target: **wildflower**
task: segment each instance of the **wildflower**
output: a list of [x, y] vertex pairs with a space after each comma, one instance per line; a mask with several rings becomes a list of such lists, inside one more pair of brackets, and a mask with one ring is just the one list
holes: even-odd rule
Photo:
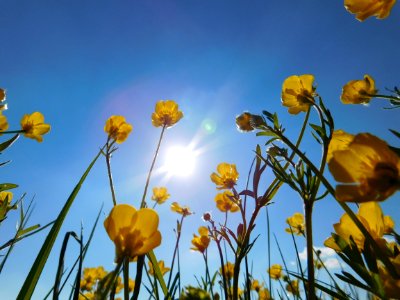
[[234, 196], [232, 192], [228, 190], [227, 190], [222, 193], [217, 194], [215, 198], [215, 201], [218, 209], [222, 212], [235, 212], [239, 211], [239, 206], [232, 200]]
[[286, 219], [286, 223], [291, 227], [284, 230], [289, 233], [292, 233], [296, 235], [304, 235], [305, 230], [304, 215], [300, 213], [296, 212], [298, 213], [294, 213], [293, 216], [290, 217]]
[[[228, 262], [222, 267], [224, 268], [225, 276], [226, 280], [229, 280], [233, 278], [234, 272], [234, 264], [229, 262]], [[219, 269], [221, 275], [223, 275], [222, 268]]]
[[13, 193], [8, 191], [1, 191], [0, 194], [0, 207], [3, 206], [4, 201], [7, 201], [7, 206], [9, 206], [11, 201], [13, 197]]
[[298, 280], [292, 280], [288, 282], [286, 286], [286, 289], [288, 292], [298, 296], [300, 293], [299, 288], [299, 284]]
[[155, 187], [154, 189], [153, 187], [153, 194], [151, 199], [155, 201], [159, 204], [161, 204], [165, 202], [170, 196], [170, 195], [165, 187], [158, 187], [160, 188]]
[[284, 83], [283, 83], [281, 99], [284, 106], [289, 107], [288, 112], [291, 114], [297, 114], [302, 111], [307, 112], [310, 106], [314, 101], [313, 99], [314, 95], [315, 88], [313, 87], [314, 77], [313, 75], [303, 75], [297, 76], [296, 74], [285, 79]]
[[9, 126], [6, 116], [4, 116], [1, 112], [0, 110], [0, 133], [6, 131], [9, 127]]
[[89, 268], [84, 268], [83, 271], [83, 275], [81, 280], [80, 287], [82, 291], [92, 291], [95, 284], [100, 280], [104, 278], [107, 274], [107, 273], [104, 268], [105, 267], [100, 266], [99, 267]]
[[341, 101], [345, 104], [365, 104], [369, 103], [373, 95], [377, 93], [377, 91], [375, 88], [375, 83], [372, 77], [368, 75], [364, 75], [364, 79], [360, 80], [354, 80], [350, 81], [344, 86], [342, 90]]
[[183, 116], [183, 114], [181, 110], [180, 112], [178, 105], [175, 101], [171, 100], [162, 101], [162, 100], [157, 102], [155, 107], [155, 111], [152, 115], [152, 124], [156, 127], [164, 126], [165, 127], [170, 127], [177, 123]]
[[[166, 268], [163, 260], [159, 260], [161, 261], [158, 261], [158, 265], [162, 275], [165, 275], [169, 270], [170, 272], [170, 268], [167, 267]], [[149, 267], [149, 272], [148, 270], [149, 275], [154, 276], [154, 270], [153, 265], [150, 260], [148, 263]]]
[[215, 173], [212, 173], [210, 177], [213, 182], [217, 185], [217, 189], [230, 189], [234, 187], [235, 186], [239, 176], [239, 174], [236, 169], [236, 164], [221, 163], [217, 166], [217, 170], [218, 174], [214, 172]]
[[[400, 294], [400, 279], [398, 278], [393, 278], [383, 264], [380, 264], [378, 268], [379, 276], [380, 277], [383, 284], [383, 288], [385, 292], [385, 296], [388, 298], [393, 299], [397, 299]], [[397, 274], [400, 274], [400, 254], [396, 254], [398, 255], [393, 259], [390, 259], [392, 263], [396, 270]]]
[[396, 2], [396, 0], [345, 0], [344, 3], [345, 8], [351, 13], [356, 15], [356, 20], [363, 21], [371, 16], [375, 16], [379, 19], [383, 19], [389, 16], [391, 10], [393, 6]]
[[354, 137], [354, 135], [344, 132], [346, 131], [340, 130], [335, 130], [332, 135], [332, 138], [329, 144], [327, 158], [328, 163], [333, 156], [333, 152], [335, 151], [347, 149], [348, 145], [353, 141]]
[[133, 279], [129, 278], [128, 284], [128, 288], [131, 293], [134, 289], [135, 285], [135, 281]]
[[355, 136], [353, 140], [346, 149], [342, 150], [334, 151], [332, 159], [328, 163], [330, 171], [337, 182], [343, 183], [336, 186], [336, 198], [341, 201], [357, 202], [378, 201], [383, 201], [394, 193], [400, 188], [400, 159], [398, 155], [390, 149], [388, 145], [382, 140], [368, 133], [363, 133]]
[[263, 287], [264, 288], [260, 288], [260, 290], [258, 292], [258, 300], [268, 300], [272, 299], [269, 291], [267, 288]]
[[395, 224], [393, 220], [390, 216], [384, 216], [384, 234], [389, 234], [393, 232], [394, 230]]
[[250, 289], [259, 292], [262, 287], [262, 285], [260, 285], [259, 281], [255, 279], [254, 279], [251, 284], [251, 285]]
[[126, 204], [121, 204], [113, 207], [109, 215], [104, 222], [105, 228], [110, 238], [114, 242], [116, 249], [116, 262], [120, 262], [125, 257], [129, 257], [131, 262], [136, 256], [143, 255], [155, 248], [161, 244], [161, 235], [158, 229], [159, 217], [155, 210], [147, 208], [143, 208], [138, 210], [131, 206]]
[[187, 216], [192, 214], [189, 207], [187, 206], [180, 206], [177, 202], [173, 202], [171, 205], [171, 210], [178, 213], [179, 214], [184, 215], [182, 216]]
[[192, 243], [193, 247], [190, 249], [204, 253], [205, 251], [208, 247], [210, 242], [209, 231], [207, 227], [203, 226], [202, 226], [200, 227], [199, 227], [198, 231], [200, 235], [198, 237], [195, 233], [193, 236]]
[[43, 140], [43, 135], [49, 132], [51, 128], [49, 124], [44, 123], [44, 116], [39, 112], [35, 112], [30, 115], [26, 114], [25, 114], [21, 120], [21, 125], [22, 129], [24, 132], [24, 136], [30, 138], [37, 140], [38, 142], [42, 142]]
[[116, 141], [116, 143], [120, 144], [126, 140], [132, 130], [132, 125], [126, 122], [125, 118], [122, 116], [118, 116], [112, 115], [106, 122], [106, 126], [105, 124], [104, 130], [108, 135], [111, 138]]
[[252, 114], [249, 113], [249, 112], [245, 112], [240, 115], [236, 117], [236, 124], [238, 129], [243, 132], [249, 132], [254, 130], [254, 128], [252, 124]]
[[[360, 203], [357, 217], [376, 242], [381, 245], [385, 245], [386, 241], [382, 238], [385, 233], [385, 221], [383, 213], [378, 203], [373, 202]], [[336, 234], [350, 244], [350, 235], [361, 252], [364, 248], [365, 237], [350, 217], [345, 213], [341, 218], [339, 223], [333, 225]], [[324, 243], [324, 245], [337, 251], [341, 251], [340, 247], [336, 243], [333, 237], [329, 237]]]
[[273, 264], [275, 265], [271, 265], [271, 267], [266, 271], [270, 274], [269, 275], [271, 278], [272, 279], [278, 280], [279, 279], [282, 277], [282, 266], [278, 264]]

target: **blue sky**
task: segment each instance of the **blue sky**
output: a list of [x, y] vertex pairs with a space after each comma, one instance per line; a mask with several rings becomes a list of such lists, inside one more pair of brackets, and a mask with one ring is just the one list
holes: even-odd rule
[[[288, 133], [294, 137], [302, 121], [302, 116], [289, 116], [280, 102], [281, 85], [286, 77], [296, 74], [314, 74], [318, 90], [335, 117], [336, 127], [355, 133], [368, 131], [392, 143], [398, 143], [387, 129], [398, 129], [398, 111], [381, 109], [387, 105], [379, 99], [368, 106], [345, 106], [339, 101], [342, 85], [370, 73], [381, 91], [399, 84], [398, 72], [400, 65], [398, 57], [400, 8], [396, 4], [389, 18], [384, 20], [369, 19], [361, 23], [345, 10], [342, 1], [188, 1], [1, 1], [0, 35], [2, 42], [0, 53], [1, 87], [7, 88], [9, 109], [6, 113], [12, 128], [18, 128], [22, 114], [41, 111], [52, 128], [42, 144], [22, 138], [3, 155], [3, 159], [12, 159], [12, 164], [2, 168], [3, 180], [20, 184], [15, 196], [27, 193], [27, 200], [34, 197], [35, 209], [30, 222], [44, 224], [55, 218], [82, 173], [106, 138], [103, 128], [106, 119], [113, 114], [123, 114], [134, 128], [131, 136], [119, 149], [112, 161], [118, 200], [138, 206], [160, 130], [152, 127], [150, 117], [156, 102], [161, 99], [175, 99], [186, 116], [178, 125], [168, 130], [161, 150], [177, 144], [184, 145], [193, 143], [202, 151], [194, 175], [184, 178], [179, 177], [166, 181], [162, 175], [154, 176], [150, 186], [165, 184], [171, 192], [171, 200], [190, 206], [196, 213], [185, 220], [181, 249], [184, 283], [194, 282], [193, 268], [203, 269], [200, 253], [189, 252], [191, 236], [202, 223], [201, 216], [204, 211], [212, 211], [218, 221], [223, 219], [214, 206], [215, 187], [208, 178], [220, 162], [236, 163], [241, 174], [239, 186], [243, 189], [255, 146], [265, 141], [251, 134], [241, 134], [235, 128], [234, 117], [246, 110], [259, 114], [264, 109], [278, 113]], [[82, 221], [87, 233], [103, 202], [104, 206], [103, 221], [112, 205], [104, 160], [97, 163], [73, 206], [61, 232], [79, 229]], [[0, 281], [0, 298], [9, 299], [15, 297], [45, 237], [42, 233], [17, 245], [2, 275], [4, 279]], [[283, 233], [286, 218], [302, 208], [300, 199], [285, 186], [277, 196], [271, 209], [273, 230], [284, 247], [291, 249], [290, 236]], [[314, 233], [317, 247], [321, 245], [342, 213], [333, 199], [326, 199], [316, 204], [314, 221], [318, 228]], [[114, 254], [113, 246], [100, 223], [84, 266], [104, 265], [110, 271]], [[166, 204], [158, 208], [164, 244], [155, 251], [159, 258], [170, 262], [172, 254], [173, 230], [177, 217]], [[265, 217], [263, 212], [255, 230], [262, 236], [251, 254], [255, 274], [266, 279]], [[57, 241], [34, 297], [41, 299], [53, 282], [61, 242]], [[381, 205], [397, 221], [400, 217], [396, 195]], [[4, 242], [12, 233], [17, 220], [15, 213], [1, 228]], [[310, 154], [318, 153], [318, 146], [308, 138], [303, 148]], [[213, 133], [206, 132], [201, 126], [206, 119], [216, 125]], [[273, 261], [281, 263], [277, 250], [273, 249]], [[157, 167], [163, 164], [162, 152]], [[237, 226], [233, 217], [231, 226]]]

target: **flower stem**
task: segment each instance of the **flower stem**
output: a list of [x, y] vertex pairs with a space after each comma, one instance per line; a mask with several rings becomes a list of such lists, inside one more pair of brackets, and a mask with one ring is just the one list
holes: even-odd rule
[[129, 258], [127, 257], [125, 257], [123, 263], [123, 269], [124, 287], [124, 300], [129, 300]]
[[117, 205], [115, 193], [112, 176], [111, 169], [111, 164], [110, 159], [111, 161], [111, 155], [114, 150], [112, 148], [113, 144], [114, 146], [115, 141], [111, 142], [111, 144], [109, 143], [109, 139], [106, 144], [106, 154], [105, 152], [107, 168], [108, 173], [109, 183], [111, 191], [113, 204], [115, 206]]
[[133, 295], [131, 299], [132, 300], [137, 300], [139, 295], [141, 285], [144, 261], [145, 259], [145, 255], [139, 255], [137, 261], [137, 271], [135, 279], [135, 285]]
[[315, 273], [314, 269], [313, 248], [312, 223], [312, 219], [313, 201], [305, 201], [305, 210], [306, 232], [307, 254], [307, 282], [308, 280], [307, 289], [307, 299], [314, 300], [316, 299], [315, 292]]

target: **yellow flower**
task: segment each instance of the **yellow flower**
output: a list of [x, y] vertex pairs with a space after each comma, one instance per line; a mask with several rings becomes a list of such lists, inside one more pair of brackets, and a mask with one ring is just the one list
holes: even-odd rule
[[165, 202], [170, 196], [170, 195], [165, 187], [158, 187], [160, 188], [155, 187], [154, 189], [153, 187], [153, 194], [151, 199], [155, 201], [159, 204], [161, 204]]
[[[380, 265], [378, 271], [382, 282], [386, 297], [392, 299], [397, 299], [400, 294], [400, 279], [396, 278], [393, 278], [383, 265]], [[397, 274], [400, 274], [400, 256], [399, 254], [394, 258], [396, 259], [390, 259], [396, 270]]]
[[135, 281], [133, 279], [129, 278], [128, 284], [128, 288], [131, 293], [134, 289], [135, 285]]
[[[218, 209], [222, 212], [235, 212], [239, 211], [239, 207], [232, 199], [234, 196], [232, 192], [228, 190], [227, 190], [222, 193], [217, 194], [215, 198], [215, 201]], [[237, 199], [236, 201], [241, 201]]]
[[[224, 265], [224, 269], [225, 275], [226, 280], [229, 280], [233, 278], [234, 272], [234, 264], [229, 262], [228, 262]], [[223, 275], [222, 268], [219, 269], [221, 275]]]
[[[385, 245], [386, 243], [382, 236], [385, 234], [385, 221], [383, 213], [378, 203], [374, 202], [366, 202], [360, 204], [357, 217], [366, 229], [378, 244]], [[341, 217], [340, 222], [333, 225], [336, 234], [346, 241], [348, 243], [350, 243], [350, 235], [361, 252], [364, 248], [365, 237], [357, 226], [347, 214], [345, 214]], [[324, 245], [337, 251], [341, 251], [339, 247], [335, 242], [334, 238], [330, 236], [324, 243]]]
[[286, 290], [294, 295], [299, 295], [300, 293], [299, 288], [299, 284], [298, 280], [292, 280], [288, 282], [286, 286]]
[[284, 106], [289, 107], [288, 112], [291, 114], [297, 114], [302, 111], [307, 112], [310, 106], [314, 101], [314, 94], [315, 88], [313, 87], [314, 77], [313, 75], [302, 75], [298, 76], [294, 75], [287, 78], [283, 83], [281, 99]]
[[335, 151], [347, 149], [348, 145], [353, 141], [354, 137], [354, 135], [344, 132], [346, 131], [340, 130], [335, 130], [332, 135], [332, 138], [329, 144], [328, 152], [327, 157], [327, 161], [329, 162], [333, 155], [334, 150]]
[[114, 242], [116, 249], [116, 262], [120, 262], [124, 257], [128, 257], [131, 261], [136, 257], [147, 253], [161, 244], [161, 235], [158, 229], [159, 217], [155, 210], [147, 208], [143, 208], [138, 210], [131, 206], [126, 204], [121, 204], [114, 206], [109, 215], [105, 220], [104, 223], [105, 228], [110, 238]]
[[80, 287], [82, 291], [92, 291], [93, 288], [96, 283], [100, 280], [104, 278], [107, 274], [106, 270], [101, 266], [97, 267], [91, 268], [84, 268], [83, 271], [83, 275], [81, 280]]
[[199, 227], [198, 231], [200, 235], [198, 237], [195, 233], [193, 236], [192, 243], [193, 247], [190, 249], [203, 253], [208, 248], [210, 241], [209, 232], [207, 227], [203, 226]]
[[390, 149], [384, 141], [368, 133], [363, 133], [355, 136], [353, 140], [349, 145], [347, 149], [334, 151], [332, 159], [328, 163], [330, 171], [337, 182], [342, 182], [336, 188], [336, 198], [341, 201], [357, 202], [378, 201], [383, 201], [394, 193], [400, 188], [400, 159], [398, 155]]
[[6, 200], [7, 198], [7, 206], [9, 206], [13, 197], [13, 193], [8, 191], [1, 191], [0, 194], [0, 205], [1, 207]]
[[[163, 260], [159, 260], [161, 261], [158, 261], [158, 265], [160, 269], [162, 275], [165, 275], [169, 270], [170, 272], [170, 268], [167, 267], [166, 268]], [[153, 265], [150, 260], [148, 263], [149, 267], [149, 272], [148, 270], [149, 275], [154, 276], [154, 272]]]
[[270, 274], [269, 275], [271, 278], [272, 279], [278, 280], [279, 279], [282, 277], [282, 266], [278, 264], [273, 264], [275, 265], [271, 265], [271, 267], [266, 271]]
[[173, 202], [171, 205], [171, 210], [178, 213], [179, 214], [184, 215], [182, 216], [187, 216], [192, 214], [189, 207], [187, 206], [180, 206], [177, 202]]
[[118, 116], [112, 115], [106, 122], [106, 126], [105, 124], [104, 130], [108, 135], [109, 137], [113, 139], [119, 144], [125, 141], [129, 135], [132, 130], [132, 125], [126, 122], [125, 118], [122, 116]]
[[22, 129], [24, 132], [24, 136], [33, 139], [37, 140], [38, 142], [42, 142], [43, 140], [43, 135], [49, 132], [51, 128], [49, 124], [44, 123], [44, 116], [39, 112], [35, 112], [30, 115], [26, 114], [25, 114], [21, 120], [21, 125]]
[[239, 177], [239, 174], [236, 169], [236, 164], [221, 163], [217, 166], [217, 170], [218, 174], [214, 172], [215, 173], [212, 173], [210, 177], [213, 182], [217, 185], [217, 189], [230, 189], [234, 187]]
[[369, 17], [375, 16], [379, 19], [383, 19], [389, 16], [391, 10], [393, 6], [396, 2], [396, 0], [345, 0], [344, 3], [345, 8], [351, 13], [356, 15], [356, 20], [363, 21]]
[[0, 88], [0, 102], [2, 102], [6, 100], [6, 91], [4, 89]]
[[262, 285], [260, 285], [259, 281], [255, 279], [254, 279], [251, 284], [251, 285], [250, 289], [259, 292], [262, 287]]
[[171, 100], [162, 101], [162, 100], [157, 102], [155, 107], [155, 111], [152, 115], [152, 124], [156, 127], [164, 126], [166, 127], [170, 127], [177, 123], [183, 116], [183, 114], [181, 110], [180, 112], [178, 105], [175, 101]]
[[341, 101], [345, 104], [365, 104], [369, 103], [373, 95], [377, 93], [377, 91], [375, 88], [375, 83], [372, 77], [368, 75], [365, 75], [363, 80], [354, 80], [350, 81], [344, 86], [342, 90]]
[[296, 212], [298, 213], [294, 213], [293, 216], [290, 217], [286, 219], [286, 223], [291, 227], [284, 230], [289, 233], [292, 233], [296, 235], [303, 235], [305, 231], [304, 215], [300, 213]]
[[249, 113], [249, 112], [245, 112], [240, 115], [236, 117], [236, 123], [237, 127], [240, 131], [245, 132], [253, 131], [254, 129], [254, 128], [251, 122], [252, 122], [252, 114]]
[[1, 112], [0, 110], [0, 133], [6, 131], [9, 127], [9, 126], [6, 116], [4, 116]]
[[389, 234], [393, 232], [395, 225], [395, 224], [393, 220], [390, 216], [384, 216], [384, 232], [385, 234]]
[[272, 299], [269, 291], [267, 288], [261, 288], [258, 292], [258, 300], [268, 300]]

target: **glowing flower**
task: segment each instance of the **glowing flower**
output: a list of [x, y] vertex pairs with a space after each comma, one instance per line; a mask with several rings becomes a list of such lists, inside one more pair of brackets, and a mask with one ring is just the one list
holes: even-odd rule
[[163, 187], [158, 187], [160, 188], [155, 187], [154, 189], [153, 187], [153, 194], [151, 199], [155, 201], [159, 204], [161, 204], [165, 202], [170, 196], [170, 194], [168, 194], [167, 188]]
[[354, 137], [354, 135], [344, 132], [346, 131], [340, 130], [335, 130], [332, 135], [332, 138], [329, 144], [328, 152], [327, 157], [327, 161], [329, 162], [333, 155], [334, 150], [335, 151], [347, 149], [349, 144], [353, 141]]
[[[163, 260], [159, 260], [161, 261], [158, 261], [158, 265], [160, 269], [162, 275], [165, 275], [169, 270], [170, 272], [170, 268], [166, 267], [165, 268], [165, 264]], [[149, 267], [149, 272], [148, 270], [149, 275], [154, 276], [154, 272], [153, 265], [150, 260], [148, 263]]]
[[286, 223], [291, 227], [284, 230], [289, 233], [292, 233], [296, 235], [303, 235], [305, 231], [305, 226], [304, 215], [300, 213], [296, 212], [298, 213], [294, 213], [293, 216], [290, 217], [286, 219]]
[[300, 293], [299, 288], [299, 284], [298, 280], [292, 280], [288, 282], [286, 286], [286, 290], [294, 295], [299, 295]]
[[279, 279], [282, 277], [282, 266], [278, 264], [273, 264], [275, 265], [271, 265], [271, 267], [266, 271], [270, 274], [269, 275], [271, 278], [272, 279], [278, 280]]
[[379, 19], [383, 19], [389, 16], [391, 10], [393, 6], [396, 2], [396, 0], [345, 0], [344, 3], [345, 8], [351, 13], [356, 15], [356, 20], [363, 21], [371, 16], [375, 16]]
[[138, 210], [131, 206], [126, 204], [121, 204], [113, 207], [109, 215], [105, 220], [104, 223], [105, 228], [110, 238], [114, 242], [116, 249], [116, 262], [120, 262], [126, 255], [132, 261], [136, 256], [143, 255], [147, 253], [161, 244], [161, 235], [158, 229], [159, 217], [155, 210], [147, 208], [143, 208]]
[[30, 115], [27, 114], [22, 117], [21, 121], [21, 125], [22, 129], [24, 132], [24, 136], [33, 139], [37, 140], [38, 142], [42, 142], [43, 140], [43, 135], [49, 132], [51, 128], [49, 124], [44, 123], [44, 116], [39, 112], [35, 112]]
[[353, 80], [348, 82], [343, 88], [341, 97], [341, 101], [345, 104], [365, 104], [369, 103], [373, 95], [377, 93], [377, 91], [375, 88], [375, 83], [372, 77], [368, 75], [365, 75], [363, 80]]
[[108, 136], [114, 140], [119, 144], [125, 141], [129, 135], [132, 130], [132, 125], [126, 122], [125, 118], [122, 116], [118, 116], [112, 115], [106, 122], [106, 126], [105, 124], [104, 130], [108, 135]]
[[[222, 212], [235, 212], [239, 211], [239, 206], [232, 200], [234, 196], [232, 192], [228, 190], [227, 190], [222, 193], [217, 194], [215, 198], [215, 201], [218, 209]], [[236, 201], [240, 201], [237, 198]]]
[[[224, 269], [225, 275], [226, 280], [229, 280], [233, 278], [234, 272], [234, 264], [229, 262], [228, 262], [224, 265]], [[222, 269], [221, 267], [219, 270], [219, 271], [221, 275], [223, 274]]]
[[336, 188], [336, 198], [341, 201], [357, 202], [378, 201], [383, 201], [394, 193], [400, 188], [400, 159], [398, 155], [390, 149], [388, 145], [382, 140], [368, 133], [363, 133], [355, 136], [353, 140], [349, 145], [347, 149], [334, 151], [332, 159], [329, 162], [329, 169], [336, 181], [341, 182]]
[[221, 163], [217, 166], [217, 170], [218, 174], [214, 172], [215, 173], [212, 173], [210, 177], [213, 182], [217, 185], [217, 189], [230, 189], [234, 187], [235, 186], [239, 176], [239, 174], [236, 169], [236, 164]]
[[171, 205], [171, 210], [178, 213], [179, 214], [184, 215], [182, 216], [187, 216], [192, 214], [189, 207], [187, 206], [180, 206], [177, 202], [173, 202]]
[[192, 243], [193, 247], [190, 249], [203, 253], [208, 248], [210, 241], [209, 232], [207, 227], [203, 226], [199, 227], [198, 231], [200, 235], [198, 237], [195, 233], [193, 236]]
[[183, 116], [183, 114], [181, 110], [180, 112], [178, 105], [175, 101], [171, 100], [162, 101], [162, 100], [157, 102], [155, 107], [155, 111], [152, 115], [152, 124], [156, 127], [164, 126], [166, 127], [170, 127], [177, 123]]
[[[397, 299], [400, 294], [400, 279], [396, 278], [393, 278], [386, 268], [382, 265], [380, 265], [378, 270], [379, 274], [379, 278], [380, 277], [383, 284], [383, 288], [385, 292], [385, 296], [388, 298], [393, 299]], [[400, 274], [400, 255], [398, 254], [394, 259], [390, 259], [392, 263], [396, 270], [397, 274]]]
[[240, 115], [236, 117], [236, 123], [237, 127], [240, 131], [247, 132], [255, 130], [252, 124], [252, 114], [248, 113], [250, 112], [245, 112]]
[[307, 112], [310, 106], [314, 101], [314, 94], [315, 88], [313, 87], [314, 77], [313, 75], [302, 75], [298, 76], [294, 75], [287, 78], [283, 83], [281, 99], [284, 106], [289, 107], [288, 112], [291, 114], [297, 114], [302, 111]]

